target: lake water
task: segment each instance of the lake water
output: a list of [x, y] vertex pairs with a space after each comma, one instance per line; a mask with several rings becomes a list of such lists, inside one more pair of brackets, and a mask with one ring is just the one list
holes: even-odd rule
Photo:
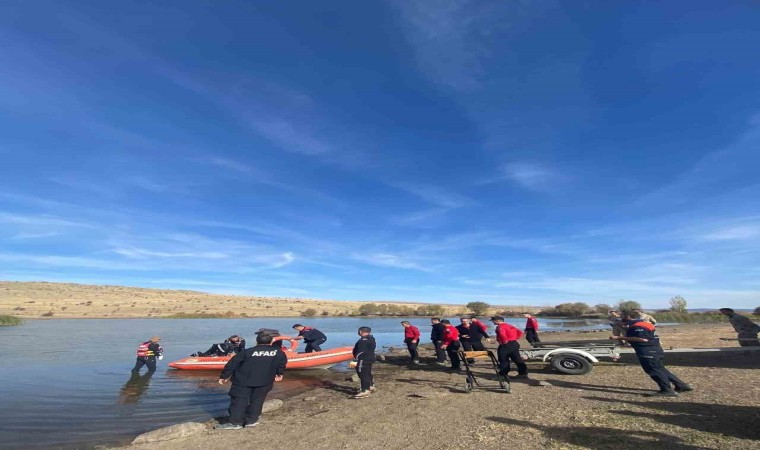
[[[29, 321], [21, 326], [0, 328], [0, 449], [60, 448], [92, 448], [98, 445], [128, 442], [137, 434], [164, 426], [186, 421], [204, 421], [224, 414], [228, 406], [227, 388], [217, 385], [218, 373], [177, 371], [167, 367], [166, 363], [207, 348], [233, 334], [243, 335], [251, 346], [255, 341], [254, 331], [260, 328], [275, 328], [288, 335], [293, 323], [300, 322], [315, 326], [329, 337], [324, 349], [354, 344], [357, 338], [356, 331], [359, 326], [371, 326], [379, 346], [402, 345], [403, 336], [400, 318], [316, 318], [310, 319], [278, 318], [244, 319], [69, 319]], [[269, 398], [282, 398], [317, 386], [326, 377], [335, 377], [334, 371], [347, 370], [344, 364], [329, 370], [289, 371], [284, 382], [278, 383]], [[152, 377], [146, 377], [144, 368], [140, 377], [132, 377], [130, 371], [134, 363], [136, 346], [156, 333], [161, 336], [165, 357]], [[608, 328], [605, 320], [538, 319], [542, 331]], [[430, 327], [428, 318], [409, 318], [423, 332], [423, 343], [428, 340]], [[525, 319], [509, 319], [515, 325], [522, 328]]]

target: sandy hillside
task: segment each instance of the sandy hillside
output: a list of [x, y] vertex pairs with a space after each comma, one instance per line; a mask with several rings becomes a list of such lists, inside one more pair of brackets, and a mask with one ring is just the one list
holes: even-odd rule
[[[41, 318], [45, 314], [53, 318], [97, 317], [102, 318], [162, 317], [180, 314], [216, 314], [234, 317], [245, 315], [250, 316], [299, 316], [304, 311], [313, 307], [319, 316], [325, 311], [332, 316], [340, 314], [348, 315], [356, 311], [365, 302], [351, 301], [315, 300], [301, 298], [219, 295], [193, 291], [154, 289], [114, 286], [106, 286], [40, 282], [14, 282], [0, 281], [0, 314], [9, 314], [29, 318]], [[464, 310], [463, 306], [445, 305], [447, 315], [456, 314]], [[385, 303], [416, 308], [421, 304], [378, 301], [372, 303]], [[534, 311], [535, 307], [525, 307]]]

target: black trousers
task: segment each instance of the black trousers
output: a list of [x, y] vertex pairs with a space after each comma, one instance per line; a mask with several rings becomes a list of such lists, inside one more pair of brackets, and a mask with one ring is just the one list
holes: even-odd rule
[[531, 328], [529, 328], [525, 330], [526, 341], [527, 340], [530, 344], [541, 342], [539, 338], [536, 330]]
[[667, 369], [664, 365], [664, 353], [661, 347], [645, 347], [636, 349], [636, 354], [642, 368], [657, 384], [661, 391], [672, 391], [671, 383], [678, 388], [687, 385]]
[[319, 352], [321, 349], [320, 345], [326, 342], [326, 338], [322, 338], [320, 339], [306, 342], [305, 353]]
[[742, 347], [749, 347], [760, 346], [760, 340], [758, 340], [758, 333], [738, 333], [738, 339], [741, 339], [738, 344]]
[[419, 355], [417, 350], [419, 341], [413, 342], [413, 340], [411, 339], [405, 339], [405, 342], [407, 346], [407, 348], [410, 354], [412, 361], [415, 361], [419, 360]]
[[132, 372], [139, 372], [143, 366], [147, 366], [149, 372], [156, 372], [156, 357], [137, 357], [135, 365], [132, 370]]
[[361, 389], [361, 392], [368, 391], [373, 384], [372, 368], [372, 364], [360, 359], [357, 363], [356, 370], [357, 375], [359, 376]]
[[273, 383], [263, 386], [252, 387], [236, 385], [232, 385], [229, 394], [231, 398], [230, 409], [230, 423], [238, 425], [243, 425], [243, 423], [251, 424], [256, 422], [260, 417], [266, 397], [273, 387]]
[[445, 362], [446, 360], [446, 351], [441, 348], [442, 343], [440, 342], [442, 341], [433, 341], [437, 362]]
[[476, 341], [460, 341], [463, 349], [465, 350], [463, 351], [486, 351], [486, 349], [481, 339]]
[[451, 367], [454, 369], [459, 369], [461, 363], [458, 352], [461, 347], [460, 341], [454, 341], [447, 346], [446, 351], [451, 362]]
[[516, 341], [510, 341], [505, 344], [501, 344], [498, 346], [497, 353], [500, 371], [501, 375], [506, 376], [510, 370], [510, 360], [516, 364], [519, 375], [527, 375], [527, 367], [523, 360], [519, 351], [520, 347], [519, 343]]

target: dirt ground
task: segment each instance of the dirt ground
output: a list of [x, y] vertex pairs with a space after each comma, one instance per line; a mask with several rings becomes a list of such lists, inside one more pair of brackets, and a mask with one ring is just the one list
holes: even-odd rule
[[[632, 355], [627, 355], [619, 362], [598, 363], [591, 373], [580, 376], [560, 375], [539, 362], [530, 362], [530, 380], [513, 380], [511, 394], [499, 390], [489, 363], [476, 362], [476, 374], [482, 377], [483, 387], [466, 394], [463, 389], [464, 375], [443, 370], [435, 365], [407, 366], [408, 357], [399, 350], [388, 353], [386, 361], [376, 363], [374, 372], [378, 390], [369, 398], [354, 401], [347, 397], [355, 392], [356, 384], [345, 380], [346, 374], [330, 376], [323, 387], [296, 397], [285, 398], [285, 407], [263, 417], [261, 425], [251, 429], [209, 432], [189, 438], [130, 448], [136, 450], [151, 448], [170, 450], [220, 448], [243, 449], [441, 449], [530, 449], [541, 448], [566, 449], [582, 448], [599, 449], [641, 448], [656, 449], [760, 449], [760, 352], [735, 352], [668, 354], [666, 362], [671, 370], [696, 389], [675, 399], [647, 398], [642, 395], [657, 387], [643, 372]], [[688, 325], [659, 329], [666, 347], [733, 347], [735, 342], [719, 341], [718, 337], [734, 337], [729, 325]], [[608, 333], [546, 333], [542, 340], [603, 339]], [[431, 351], [423, 352], [423, 362], [431, 362]], [[548, 382], [551, 386], [537, 386], [539, 380]]]

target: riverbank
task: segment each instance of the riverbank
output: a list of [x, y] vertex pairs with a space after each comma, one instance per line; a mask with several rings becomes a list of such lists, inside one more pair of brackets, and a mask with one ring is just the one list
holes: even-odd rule
[[[666, 449], [729, 448], [760, 449], [760, 386], [760, 352], [746, 354], [742, 352], [669, 354], [666, 361], [670, 369], [696, 389], [675, 399], [652, 399], [641, 396], [656, 387], [639, 367], [632, 355], [627, 355], [619, 363], [603, 362], [585, 376], [563, 376], [551, 371], [542, 363], [530, 362], [531, 380], [513, 380], [511, 395], [500, 392], [491, 377], [490, 367], [482, 362], [477, 363], [476, 373], [483, 378], [484, 387], [467, 394], [462, 391], [464, 376], [447, 372], [431, 364], [410, 369], [404, 352], [392, 351], [374, 367], [378, 391], [368, 399], [356, 400], [347, 399], [357, 386], [351, 381], [328, 381], [325, 386], [294, 397], [284, 398], [284, 408], [264, 416], [261, 425], [252, 429], [221, 431], [210, 430], [213, 420], [207, 423], [208, 429], [190, 437], [142, 446], [131, 446], [130, 450], [157, 449], [173, 450], [217, 448], [255, 449], [330, 448], [358, 449], [447, 448], [475, 448], [484, 449], [585, 448], [602, 449], [635, 448]], [[736, 337], [729, 325], [665, 326], [659, 330], [665, 347], [735, 347], [735, 341], [721, 341], [719, 337]], [[606, 338], [607, 332], [544, 333], [544, 341]], [[422, 361], [431, 361], [431, 352], [425, 349]]]

